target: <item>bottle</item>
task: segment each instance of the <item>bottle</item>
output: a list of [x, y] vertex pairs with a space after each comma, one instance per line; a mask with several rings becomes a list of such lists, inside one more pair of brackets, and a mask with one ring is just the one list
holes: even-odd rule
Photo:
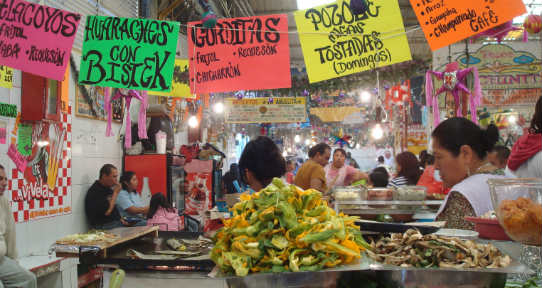
[[141, 196], [143, 203], [150, 203], [151, 198], [152, 196], [148, 180], [148, 177], [144, 177], [143, 180], [143, 184], [141, 194]]

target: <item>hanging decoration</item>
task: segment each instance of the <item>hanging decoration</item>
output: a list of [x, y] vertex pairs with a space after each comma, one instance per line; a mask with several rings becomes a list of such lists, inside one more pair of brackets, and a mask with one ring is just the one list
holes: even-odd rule
[[[482, 94], [477, 67], [472, 67], [464, 69], [459, 69], [459, 65], [456, 61], [447, 65], [444, 72], [440, 72], [428, 70], [426, 74], [426, 101], [427, 105], [433, 107], [434, 127], [438, 126], [440, 122], [440, 114], [439, 109], [438, 96], [444, 92], [451, 92], [454, 98], [456, 114], [456, 116], [462, 117], [461, 104], [460, 98], [463, 92], [470, 97], [470, 102], [471, 120], [476, 123], [478, 123], [476, 110], [480, 103]], [[439, 88], [435, 93], [433, 90], [433, 76], [443, 81], [443, 86]], [[474, 79], [474, 90], [472, 93], [466, 86], [467, 78], [470, 74]]]
[[105, 89], [105, 108], [108, 116], [107, 121], [106, 136], [112, 136], [113, 134], [111, 130], [112, 113], [112, 109], [111, 102], [117, 99], [124, 98], [126, 105], [126, 116], [125, 121], [126, 125], [125, 136], [125, 148], [130, 148], [132, 143], [131, 132], [131, 124], [130, 107], [132, 99], [135, 98], [141, 102], [139, 115], [138, 122], [138, 135], [140, 139], [147, 139], [146, 124], [146, 111], [148, 103], [148, 96], [146, 91], [142, 91], [141, 94], [134, 90], [118, 89], [115, 95], [111, 99], [110, 93], [110, 89]]
[[203, 26], [207, 28], [213, 28], [216, 26], [217, 20], [217, 16], [212, 9], [212, 8], [208, 2], [208, 0], [198, 0], [199, 4], [203, 8], [204, 12], [202, 15], [202, 18]]
[[[540, 32], [542, 28], [542, 16], [538, 15], [535, 15], [531, 14], [526, 17], [523, 25], [525, 33], [534, 34], [536, 34]], [[525, 39], [526, 35], [524, 35]]]
[[[473, 36], [470, 40], [475, 40], [482, 37], [496, 38], [499, 44], [500, 42], [501, 44], [502, 39], [506, 37], [507, 36], [509, 32], [521, 30], [523, 29], [514, 26], [512, 20], [509, 21], [504, 23], [500, 25], [482, 32]], [[525, 42], [527, 41], [526, 36], [525, 34], [523, 40]]]

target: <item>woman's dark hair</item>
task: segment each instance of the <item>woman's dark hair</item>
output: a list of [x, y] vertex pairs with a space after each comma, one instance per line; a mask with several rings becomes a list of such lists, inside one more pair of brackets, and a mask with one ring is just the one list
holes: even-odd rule
[[427, 150], [422, 150], [419, 155], [420, 162], [420, 166], [423, 170], [427, 165], [433, 165], [434, 163], [434, 156], [428, 153]]
[[135, 175], [135, 172], [131, 171], [126, 171], [121, 175], [120, 180], [119, 180], [122, 186], [122, 189], [127, 191], [130, 192], [137, 192], [134, 190], [135, 191], [130, 191], [128, 185], [128, 184]]
[[336, 152], [340, 152], [346, 159], [347, 155], [347, 154], [345, 150], [341, 148], [338, 148], [333, 151], [333, 156]]
[[169, 204], [166, 198], [163, 194], [159, 192], [160, 193], [153, 194], [150, 201], [149, 210], [147, 216], [148, 219], [151, 219], [155, 214], [159, 207], [163, 207], [165, 209], [170, 212], [174, 212], [175, 211], [173, 207]]
[[383, 156], [378, 156], [377, 161], [380, 163], [384, 163], [385, 161]]
[[280, 151], [274, 142], [269, 137], [260, 136], [259, 137], [247, 143], [243, 151], [238, 164], [241, 175], [244, 175], [245, 169], [252, 172], [255, 178], [265, 187], [270, 183], [274, 177], [280, 177], [284, 175], [286, 171], [286, 163]]
[[530, 132], [533, 133], [537, 134], [542, 133], [542, 95], [538, 100], [535, 107], [535, 111], [533, 117], [531, 121]]
[[406, 151], [397, 155], [396, 158], [398, 165], [400, 165], [400, 170], [396, 176], [402, 176], [408, 179], [408, 185], [416, 185], [421, 175], [421, 172], [419, 168], [419, 163], [416, 156], [412, 152]]
[[385, 172], [377, 171], [373, 171], [369, 176], [369, 178], [371, 182], [375, 188], [382, 188], [387, 187], [389, 179], [389, 175]]
[[324, 154], [326, 150], [331, 150], [331, 147], [327, 144], [323, 143], [319, 143], [311, 148], [308, 153], [309, 158], [311, 158], [315, 157], [317, 153], [322, 155], [323, 154]]
[[389, 174], [386, 168], [382, 167], [377, 167], [373, 169], [372, 172], [372, 173], [376, 172], [383, 173], [389, 178]]
[[488, 152], [492, 150], [499, 138], [499, 133], [498, 129], [494, 124], [490, 124], [486, 130], [481, 129], [480, 127], [468, 119], [459, 117], [455, 117], [446, 120], [439, 124], [434, 130], [431, 136], [436, 139], [439, 145], [443, 147], [457, 157], [459, 155], [461, 147], [468, 144], [482, 161], [486, 157]]

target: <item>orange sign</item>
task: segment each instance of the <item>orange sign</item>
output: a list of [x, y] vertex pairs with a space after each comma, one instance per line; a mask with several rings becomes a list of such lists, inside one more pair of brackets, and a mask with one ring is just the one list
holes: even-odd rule
[[522, 0], [509, 0], [505, 1], [497, 0], [409, 0], [415, 12], [429, 44], [433, 51], [464, 39], [509, 21], [516, 17], [527, 12]]

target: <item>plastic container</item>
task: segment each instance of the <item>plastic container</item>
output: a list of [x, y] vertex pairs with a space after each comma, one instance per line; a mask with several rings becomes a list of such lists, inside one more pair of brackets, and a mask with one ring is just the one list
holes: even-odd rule
[[399, 186], [394, 190], [394, 194], [393, 199], [397, 201], [421, 201], [425, 200], [427, 188], [423, 186]]
[[415, 213], [412, 218], [417, 222], [434, 222], [436, 218], [437, 214], [435, 213]]
[[366, 199], [366, 189], [364, 189], [360, 187], [334, 187], [333, 190], [334, 199], [338, 201], [353, 201], [362, 200]]
[[508, 236], [513, 240], [522, 243], [526, 245], [541, 246], [542, 242], [542, 179], [532, 178], [510, 178], [506, 179], [490, 179], [487, 181], [489, 185], [493, 206], [499, 222]]
[[475, 224], [475, 231], [479, 232], [479, 237], [486, 239], [496, 240], [511, 241], [510, 237], [507, 235], [497, 219], [487, 219], [476, 217], [465, 217], [465, 220], [469, 221]]
[[159, 131], [155, 134], [156, 148], [156, 153], [161, 154], [165, 154], [166, 152], [167, 138], [167, 134], [161, 131]]

